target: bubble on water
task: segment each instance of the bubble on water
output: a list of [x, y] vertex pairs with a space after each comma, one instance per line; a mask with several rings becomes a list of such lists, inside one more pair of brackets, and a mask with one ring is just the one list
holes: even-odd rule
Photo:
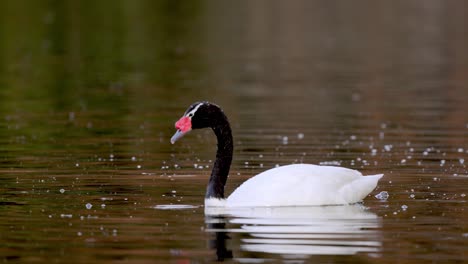
[[462, 158], [460, 158], [459, 161], [460, 164], [464, 164], [464, 161], [466, 161]]
[[379, 132], [379, 139], [384, 139], [385, 135], [384, 132]]
[[339, 161], [322, 161], [324, 162], [319, 162], [320, 165], [324, 165], [335, 166], [340, 166], [341, 164], [341, 162]]
[[428, 154], [428, 151], [424, 151], [423, 154], [425, 156], [429, 155]]
[[356, 140], [357, 138], [357, 136], [355, 135], [351, 135], [350, 138], [352, 140]]
[[132, 161], [136, 161], [136, 157], [134, 156], [132, 156], [131, 159]]
[[82, 236], [82, 232], [77, 232], [77, 236]]
[[278, 164], [275, 165], [276, 169], [277, 168], [281, 166]]
[[376, 198], [380, 200], [387, 200], [389, 196], [388, 192], [386, 191], [381, 191], [379, 194], [375, 195]]
[[174, 194], [178, 192], [176, 190], [172, 190], [172, 191], [170, 192]]
[[80, 166], [79, 163], [76, 163], [75, 166], [78, 167]]
[[352, 101], [357, 102], [361, 100], [361, 95], [358, 93], [353, 93], [351, 97]]
[[259, 164], [260, 168], [263, 168], [264, 164], [263, 166], [263, 163], [261, 163]]
[[440, 166], [444, 166], [444, 165], [446, 161], [445, 160], [441, 160], [440, 162]]
[[103, 208], [103, 210], [106, 206], [106, 204], [101, 204], [101, 208]]
[[466, 197], [466, 195], [467, 194], [463, 193], [459, 196], [464, 197]]
[[141, 165], [137, 165], [136, 167], [137, 169], [141, 169], [142, 166]]
[[75, 113], [73, 112], [69, 112], [68, 115], [69, 121], [71, 122], [75, 120]]
[[407, 205], [402, 205], [401, 207], [403, 211], [406, 211], [408, 207]]
[[165, 205], [157, 205], [153, 207], [152, 208], [160, 210], [177, 210], [192, 209], [199, 208], [199, 206], [195, 205], [177, 204], [167, 204]]
[[415, 194], [410, 194], [410, 198], [414, 199], [415, 198]]
[[63, 194], [65, 191], [66, 190], [62, 188], [58, 191]]
[[72, 214], [61, 214], [60, 217], [63, 218], [72, 218]]
[[304, 138], [304, 134], [302, 133], [298, 133], [297, 136], [298, 139], [303, 139]]
[[288, 138], [289, 137], [286, 136], [282, 137], [282, 141], [283, 145], [287, 145], [288, 143]]
[[405, 164], [406, 163], [406, 159], [402, 159], [401, 162], [401, 164]]
[[88, 208], [88, 210], [92, 208], [93, 205], [91, 203], [87, 203], [85, 206], [87, 210]]
[[261, 154], [258, 155], [259, 158], [263, 158], [263, 155]]
[[393, 145], [384, 145], [384, 150], [388, 152], [392, 150], [391, 149], [393, 148]]
[[376, 156], [377, 152], [377, 149], [372, 149], [371, 151], [371, 155], [374, 156]]
[[458, 148], [458, 150], [456, 150], [460, 153], [463, 153], [464, 149], [462, 148]]

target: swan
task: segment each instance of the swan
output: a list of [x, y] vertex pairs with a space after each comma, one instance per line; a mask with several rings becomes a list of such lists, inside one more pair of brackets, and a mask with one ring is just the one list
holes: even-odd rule
[[194, 129], [211, 128], [217, 138], [217, 149], [216, 158], [207, 187], [205, 197], [205, 207], [262, 207], [285, 206], [313, 206], [353, 204], [362, 201], [376, 186], [383, 174], [364, 176], [358, 171], [341, 167], [306, 164], [295, 164], [277, 167], [265, 171], [249, 179], [240, 185], [229, 197], [225, 199], [224, 188], [228, 177], [233, 155], [233, 139], [229, 121], [221, 108], [216, 104], [204, 101], [193, 103], [175, 124], [177, 130], [170, 140], [172, 144]]

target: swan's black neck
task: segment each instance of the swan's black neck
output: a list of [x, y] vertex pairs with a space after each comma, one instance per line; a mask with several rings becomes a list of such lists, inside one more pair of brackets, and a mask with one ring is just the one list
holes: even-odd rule
[[224, 199], [224, 189], [227, 179], [229, 172], [233, 154], [233, 142], [231, 129], [228, 121], [225, 115], [223, 113], [220, 119], [218, 119], [216, 123], [212, 128], [217, 138], [217, 142], [218, 142], [216, 158], [212, 171], [210, 179], [208, 184], [206, 193], [205, 198], [217, 198]]

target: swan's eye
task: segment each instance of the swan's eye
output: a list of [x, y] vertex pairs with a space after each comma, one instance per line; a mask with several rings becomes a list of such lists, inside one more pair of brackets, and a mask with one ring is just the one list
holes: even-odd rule
[[193, 113], [191, 113], [187, 116], [192, 117], [193, 117]]

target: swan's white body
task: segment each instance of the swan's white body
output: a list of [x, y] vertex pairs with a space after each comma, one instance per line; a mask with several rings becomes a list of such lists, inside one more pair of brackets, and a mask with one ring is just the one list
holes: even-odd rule
[[376, 186], [378, 181], [384, 174], [364, 176], [358, 171], [341, 167], [327, 166], [322, 166], [307, 164], [294, 164], [271, 169], [261, 173], [249, 179], [236, 189], [227, 199], [223, 200], [213, 198], [205, 200], [205, 206], [246, 207], [273, 206], [307, 206], [338, 205], [351, 204], [359, 202], [367, 196]]

